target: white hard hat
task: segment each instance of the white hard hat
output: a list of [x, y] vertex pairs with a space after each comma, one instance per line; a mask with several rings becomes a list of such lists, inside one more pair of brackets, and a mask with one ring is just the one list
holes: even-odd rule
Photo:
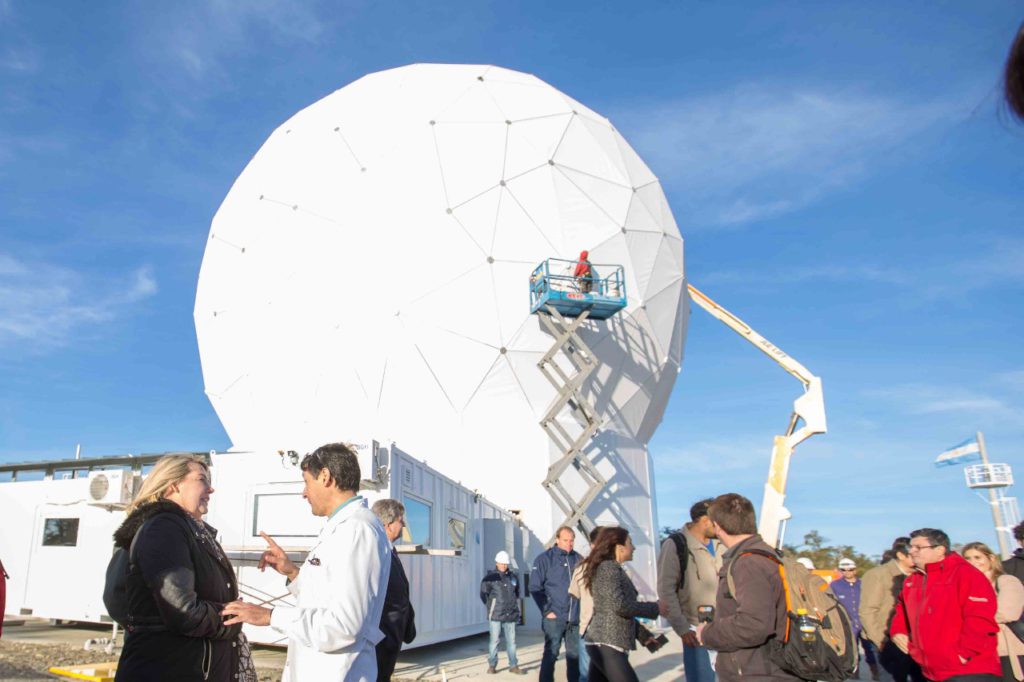
[[496, 564], [503, 564], [507, 565], [511, 563], [510, 556], [506, 551], [502, 550], [497, 553], [494, 560]]
[[856, 563], [851, 559], [843, 557], [839, 560], [838, 564], [838, 568], [843, 569], [851, 569], [856, 568]]
[[810, 558], [804, 557], [799, 557], [795, 560], [803, 565], [809, 570], [815, 570], [814, 565]]

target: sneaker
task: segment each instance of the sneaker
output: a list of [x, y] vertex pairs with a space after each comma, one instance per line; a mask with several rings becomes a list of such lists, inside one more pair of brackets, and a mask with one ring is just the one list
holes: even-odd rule
[[526, 672], [522, 670], [517, 666], [514, 666], [509, 668], [508, 672], [514, 674], [520, 675], [524, 675], [527, 673]]
[[494, 666], [489, 666], [487, 670], [487, 674], [496, 674], [496, 670]]

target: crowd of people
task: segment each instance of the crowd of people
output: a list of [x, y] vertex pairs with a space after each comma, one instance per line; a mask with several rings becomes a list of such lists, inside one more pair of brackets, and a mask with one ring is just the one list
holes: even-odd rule
[[[390, 680], [400, 648], [417, 636], [409, 584], [394, 545], [405, 525], [405, 509], [399, 500], [380, 499], [370, 508], [358, 491], [361, 478], [357, 457], [347, 445], [328, 444], [302, 459], [303, 493], [314, 514], [327, 520], [304, 560], [290, 555], [268, 536], [258, 566], [282, 575], [293, 605], [267, 605], [241, 601], [235, 571], [216, 538], [218, 532], [203, 521], [214, 489], [205, 460], [191, 455], [168, 455], [159, 461], [143, 483], [115, 537], [116, 551], [108, 569], [104, 600], [111, 616], [126, 627], [116, 680], [257, 680], [251, 652], [241, 626], [246, 623], [274, 628], [289, 644], [283, 680]], [[757, 534], [754, 507], [749, 500], [733, 492], [693, 504], [686, 525], [663, 540], [658, 558], [657, 602], [643, 601], [625, 568], [635, 550], [629, 531], [616, 525], [592, 529], [586, 558], [575, 550], [576, 532], [567, 525], [558, 529], [553, 546], [534, 558], [528, 588], [541, 616], [544, 643], [539, 675], [541, 682], [553, 682], [556, 661], [563, 651], [568, 682], [632, 682], [639, 679], [628, 658], [638, 642], [654, 651], [663, 641], [639, 621], [663, 616], [684, 645], [678, 671], [689, 682], [736, 682], [742, 678], [791, 682], [809, 678], [795, 670], [779, 652], [795, 633], [790, 588], [782, 556]], [[1005, 563], [983, 543], [971, 542], [955, 552], [945, 532], [927, 527], [895, 539], [879, 564], [858, 578], [856, 562], [840, 558], [828, 593], [845, 615], [858, 657], [860, 648], [873, 681], [885, 670], [897, 682], [1024, 682], [1024, 584], [1024, 526], [1014, 529], [1021, 548]], [[504, 639], [509, 673], [523, 674], [516, 652], [516, 626], [522, 622], [523, 584], [507, 551], [499, 551], [479, 587], [489, 624], [488, 674], [498, 671], [499, 643]]]
[[[781, 554], [757, 535], [753, 503], [736, 493], [694, 503], [688, 523], [663, 541], [658, 558], [657, 603], [641, 601], [623, 565], [632, 558], [634, 548], [627, 529], [601, 526], [590, 533], [590, 551], [586, 559], [574, 550], [575, 532], [567, 527], [559, 528], [554, 545], [534, 560], [529, 588], [543, 619], [544, 649], [539, 675], [541, 682], [553, 681], [555, 661], [564, 648], [567, 680], [631, 682], [639, 678], [627, 659], [637, 642], [649, 646], [651, 634], [636, 620], [664, 616], [684, 646], [680, 672], [688, 682], [735, 682], [746, 679], [792, 682], [808, 678], [796, 673], [779, 652], [793, 634], [794, 618]], [[857, 563], [847, 557], [836, 562], [836, 578], [826, 588], [848, 621], [856, 662], [862, 656], [871, 680], [880, 680], [883, 670], [896, 682], [1022, 682], [1024, 662], [1024, 584], [1024, 523], [1013, 530], [1021, 547], [1005, 564], [983, 543], [973, 542], [954, 553], [949, 537], [940, 529], [924, 528], [895, 539], [879, 564], [859, 578]], [[518, 620], [518, 578], [501, 553], [496, 571], [486, 578], [480, 594], [494, 614], [500, 613], [512, 672], [519, 672], [512, 621]], [[496, 672], [499, 629], [492, 623], [488, 674]], [[499, 599], [491, 586], [501, 579], [509, 584]]]

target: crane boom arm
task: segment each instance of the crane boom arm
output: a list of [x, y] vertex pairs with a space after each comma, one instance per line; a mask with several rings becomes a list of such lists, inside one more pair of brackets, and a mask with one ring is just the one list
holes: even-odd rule
[[815, 377], [806, 367], [784, 352], [723, 307], [711, 299], [691, 284], [688, 284], [688, 290], [693, 301], [706, 311], [745, 339], [777, 363], [790, 374], [808, 386]]
[[825, 433], [827, 429], [821, 380], [805, 367], [762, 336], [737, 317], [691, 285], [687, 284], [691, 300], [753, 345], [801, 382], [805, 392], [794, 401], [793, 409], [785, 435], [775, 436], [759, 521], [759, 533], [769, 545], [780, 546], [783, 540], [785, 523], [791, 515], [784, 505], [789, 466], [794, 448], [812, 435]]

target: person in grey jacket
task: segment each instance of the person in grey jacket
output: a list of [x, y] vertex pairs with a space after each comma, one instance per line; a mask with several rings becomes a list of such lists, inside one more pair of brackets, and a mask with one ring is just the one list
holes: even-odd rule
[[716, 682], [708, 650], [700, 646], [696, 638], [695, 629], [699, 622], [698, 613], [699, 606], [714, 606], [718, 584], [718, 572], [721, 567], [724, 550], [708, 516], [708, 508], [713, 499], [705, 499], [694, 504], [690, 510], [691, 521], [675, 534], [685, 547], [685, 571], [681, 565], [676, 539], [670, 536], [663, 541], [658, 560], [658, 596], [668, 607], [667, 620], [683, 642], [683, 670], [687, 682]]
[[638, 682], [638, 677], [628, 661], [628, 652], [634, 649], [637, 632], [636, 617], [655, 618], [661, 613], [658, 602], [639, 602], [637, 590], [623, 569], [622, 564], [632, 559], [634, 550], [628, 531], [620, 527], [604, 527], [598, 535], [589, 555], [582, 565], [582, 581], [593, 597], [593, 614], [585, 635], [586, 647], [590, 657], [588, 682]]
[[499, 638], [504, 633], [507, 654], [509, 662], [509, 672], [515, 674], [524, 674], [518, 666], [516, 648], [515, 627], [520, 619], [519, 599], [520, 595], [518, 575], [510, 569], [510, 558], [508, 553], [502, 549], [495, 557], [496, 569], [489, 571], [482, 581], [480, 588], [480, 596], [487, 609], [490, 635], [487, 674], [496, 674]]

